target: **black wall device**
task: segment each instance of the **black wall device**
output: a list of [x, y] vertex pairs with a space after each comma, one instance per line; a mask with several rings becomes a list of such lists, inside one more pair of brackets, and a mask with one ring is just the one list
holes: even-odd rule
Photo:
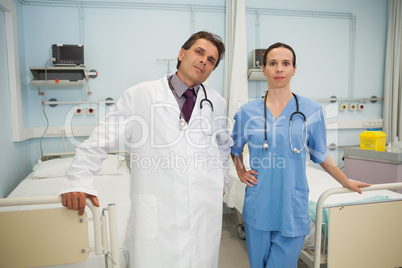
[[262, 68], [264, 57], [265, 49], [256, 49], [252, 50], [252, 68]]
[[53, 43], [52, 48], [53, 66], [78, 66], [82, 67], [85, 66], [84, 55], [84, 45], [68, 44], [54, 44]]

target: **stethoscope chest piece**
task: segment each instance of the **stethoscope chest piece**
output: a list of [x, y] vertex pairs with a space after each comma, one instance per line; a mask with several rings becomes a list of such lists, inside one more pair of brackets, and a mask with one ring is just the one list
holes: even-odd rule
[[188, 125], [186, 121], [182, 118], [180, 118], [178, 125], [178, 129], [181, 131], [183, 131], [187, 129]]
[[265, 150], [269, 148], [267, 140], [265, 140], [263, 144], [263, 149]]

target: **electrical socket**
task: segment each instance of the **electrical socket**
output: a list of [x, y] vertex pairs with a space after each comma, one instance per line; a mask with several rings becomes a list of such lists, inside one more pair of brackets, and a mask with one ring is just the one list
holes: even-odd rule
[[60, 134], [63, 136], [71, 136], [73, 135], [73, 131], [71, 127], [67, 127], [63, 126], [61, 127], [60, 128]]
[[380, 119], [371, 119], [363, 120], [362, 123], [362, 127], [365, 128], [382, 128], [383, 126], [383, 119], [379, 118]]

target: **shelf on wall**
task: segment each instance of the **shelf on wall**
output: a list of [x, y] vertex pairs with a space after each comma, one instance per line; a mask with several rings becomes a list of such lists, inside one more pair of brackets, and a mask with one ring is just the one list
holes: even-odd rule
[[248, 80], [266, 80], [266, 78], [263, 73], [262, 68], [251, 68], [249, 69], [248, 70]]
[[33, 86], [40, 87], [80, 87], [84, 86], [88, 77], [87, 73], [84, 67], [30, 67], [30, 70], [33, 76], [31, 83]]

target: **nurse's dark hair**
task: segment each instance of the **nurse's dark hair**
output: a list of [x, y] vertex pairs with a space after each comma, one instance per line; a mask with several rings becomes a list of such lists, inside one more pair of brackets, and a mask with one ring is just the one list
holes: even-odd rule
[[[209, 41], [214, 44], [217, 49], [219, 55], [217, 60], [216, 58], [216, 63], [214, 69], [219, 65], [220, 60], [224, 58], [225, 48], [225, 46], [221, 39], [221, 37], [215, 34], [205, 31], [199, 31], [190, 36], [190, 38], [183, 44], [181, 48], [187, 50], [199, 39], [204, 39]], [[177, 69], [179, 69], [179, 67], [181, 63], [182, 62], [178, 59], [177, 65]]]
[[296, 55], [293, 49], [293, 48], [286, 44], [284, 43], [278, 42], [274, 44], [273, 44], [269, 47], [268, 47], [264, 53], [263, 66], [266, 66], [267, 62], [267, 56], [270, 51], [276, 48], [282, 47], [287, 49], [291, 51], [293, 55], [293, 60], [292, 64], [294, 68], [296, 65]]

